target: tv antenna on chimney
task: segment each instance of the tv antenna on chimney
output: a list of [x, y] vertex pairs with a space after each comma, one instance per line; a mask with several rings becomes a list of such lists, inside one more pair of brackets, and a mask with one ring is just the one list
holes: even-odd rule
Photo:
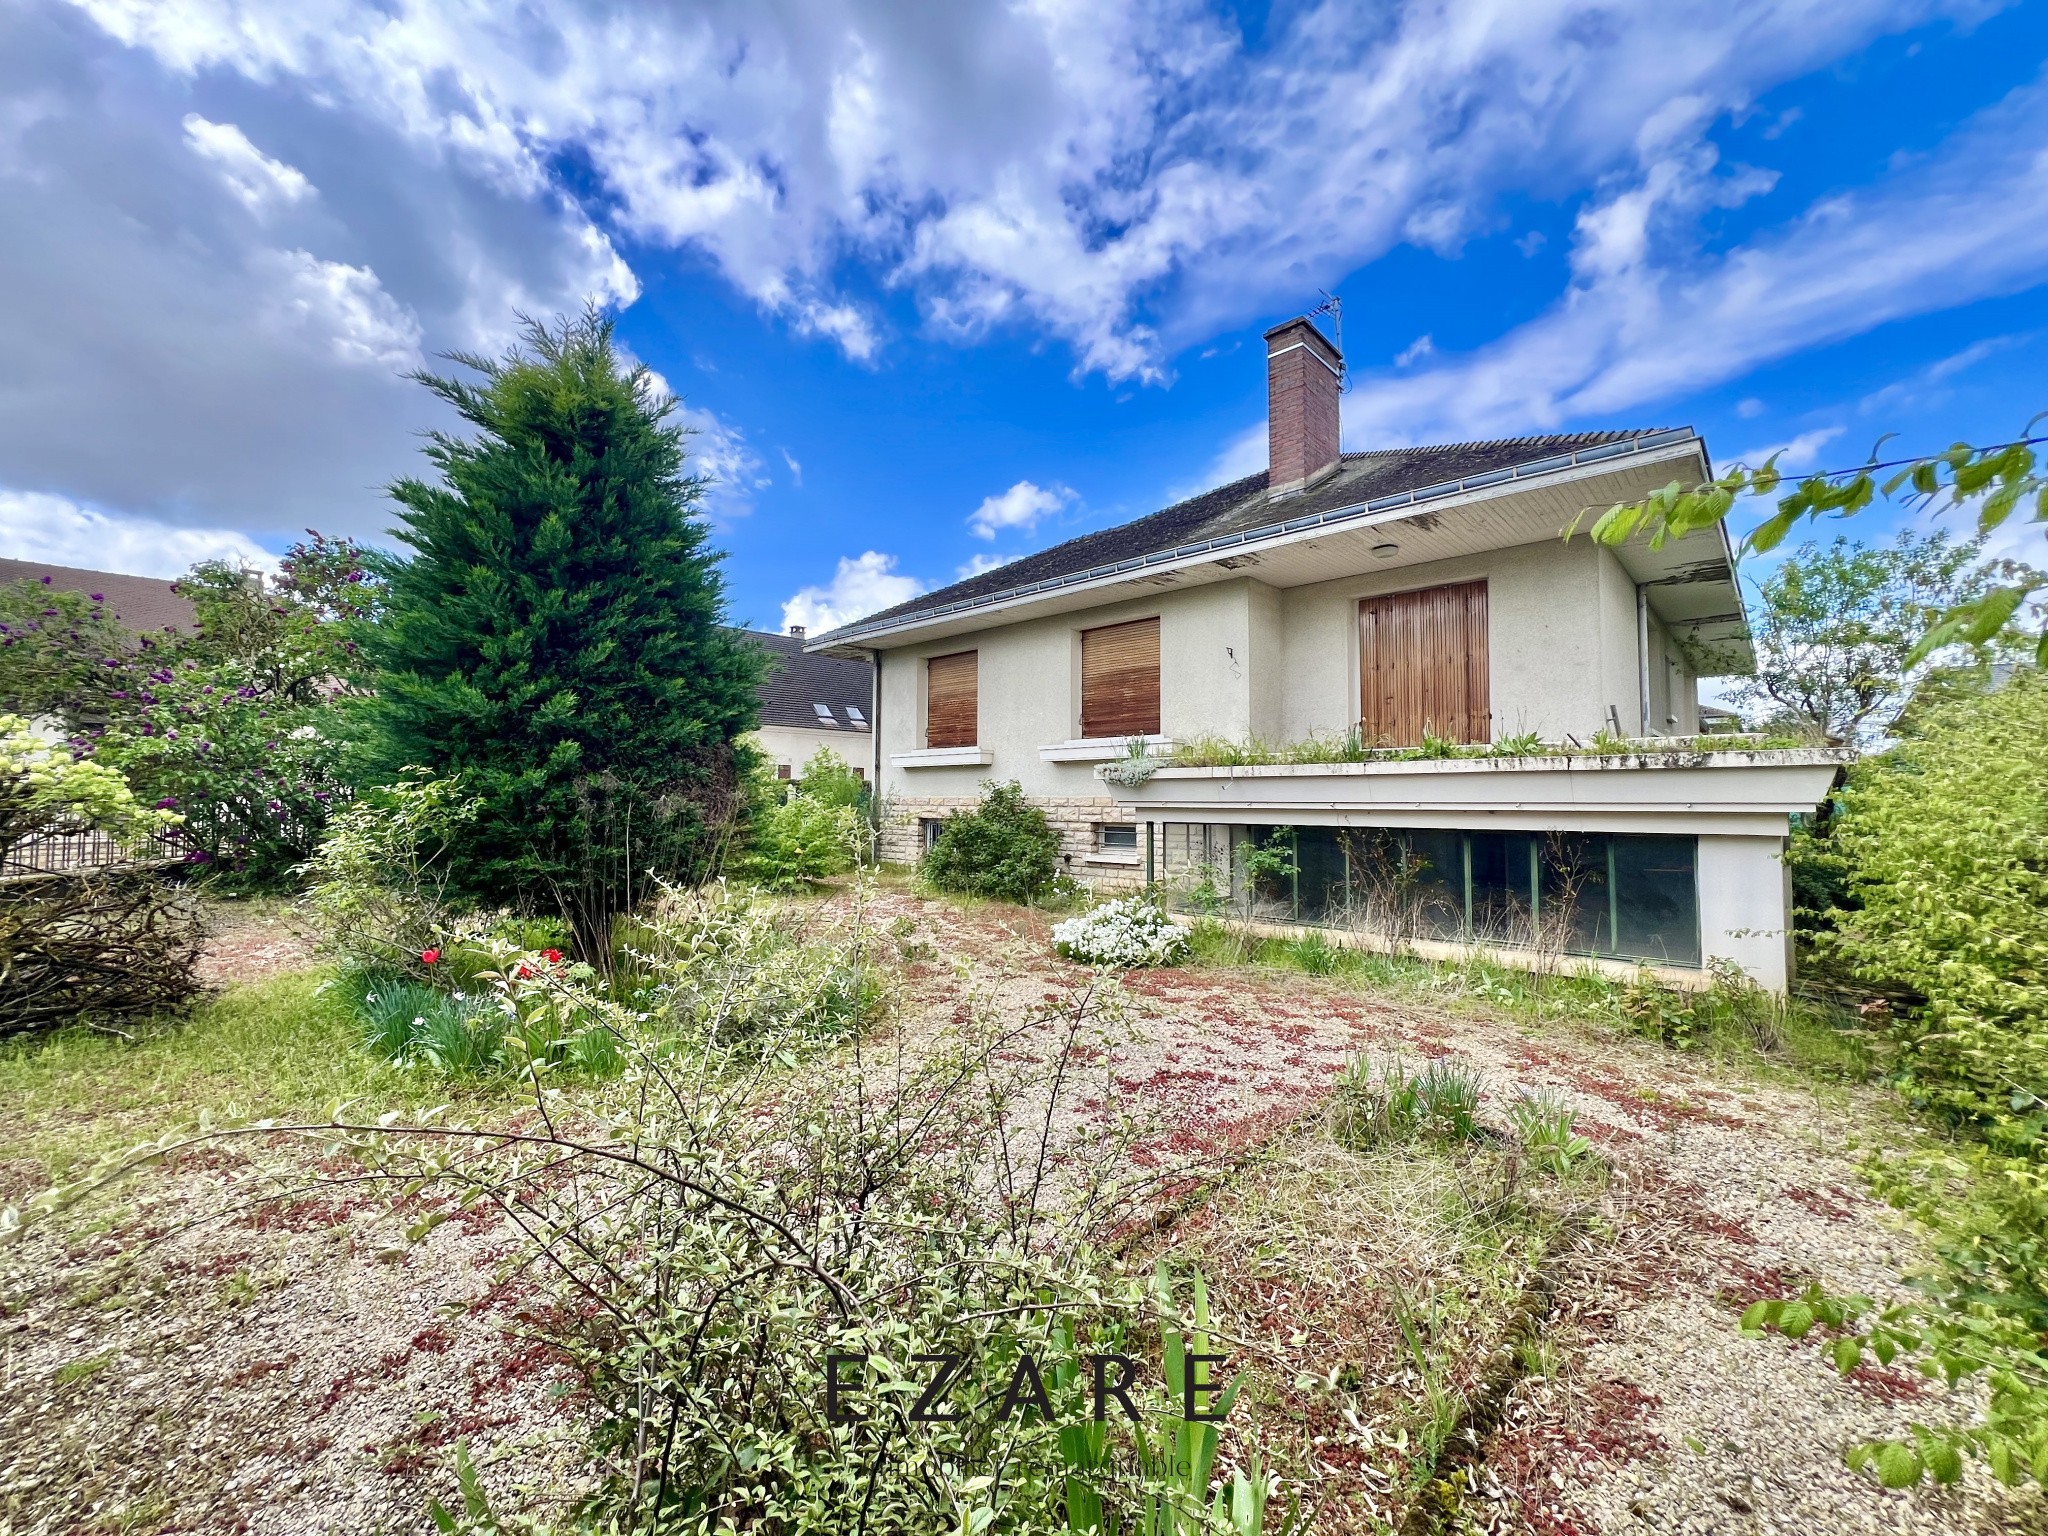
[[1342, 332], [1342, 297], [1325, 290], [1317, 289], [1322, 296], [1322, 302], [1307, 313], [1311, 320], [1318, 316], [1327, 314], [1332, 320], [1333, 335], [1332, 340], [1339, 357], [1340, 393], [1348, 390], [1348, 366], [1343, 357]]

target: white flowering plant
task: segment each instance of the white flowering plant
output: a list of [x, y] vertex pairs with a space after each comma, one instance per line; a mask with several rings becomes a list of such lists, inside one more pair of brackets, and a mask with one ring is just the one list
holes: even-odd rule
[[1052, 931], [1055, 948], [1065, 958], [1089, 965], [1125, 968], [1175, 964], [1186, 956], [1189, 946], [1188, 929], [1168, 917], [1156, 901], [1147, 896], [1136, 896], [1107, 902], [1082, 915], [1057, 924]]

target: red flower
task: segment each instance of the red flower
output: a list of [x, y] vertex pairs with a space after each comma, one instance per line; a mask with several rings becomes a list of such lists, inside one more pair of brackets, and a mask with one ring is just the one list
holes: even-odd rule
[[532, 974], [530, 968], [523, 963], [516, 968], [515, 979], [528, 979]]
[[431, 966], [438, 962], [441, 951], [437, 948], [430, 948], [423, 951], [420, 956], [422, 963]]
[[559, 964], [563, 958], [561, 951], [553, 948], [548, 948], [542, 951], [542, 955], [545, 961], [550, 964]]

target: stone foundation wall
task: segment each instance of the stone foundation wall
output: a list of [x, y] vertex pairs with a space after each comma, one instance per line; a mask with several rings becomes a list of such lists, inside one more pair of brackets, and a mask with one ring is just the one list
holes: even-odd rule
[[[1097, 846], [1097, 827], [1106, 824], [1137, 824], [1135, 812], [1106, 797], [1031, 797], [1061, 839], [1061, 868], [1075, 879], [1104, 890], [1141, 887], [1144, 879], [1142, 830], [1136, 856], [1103, 853]], [[888, 800], [879, 842], [880, 856], [884, 862], [910, 864], [922, 857], [921, 821], [940, 820], [975, 809], [979, 797], [930, 797], [896, 796]]]

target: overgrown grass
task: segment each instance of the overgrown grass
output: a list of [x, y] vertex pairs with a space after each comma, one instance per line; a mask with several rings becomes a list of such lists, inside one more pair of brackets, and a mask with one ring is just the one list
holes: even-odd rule
[[[99, 1155], [187, 1121], [204, 1105], [218, 1120], [243, 1115], [323, 1115], [336, 1100], [364, 1099], [383, 1109], [424, 1109], [451, 1098], [449, 1082], [404, 1070], [361, 1047], [361, 1024], [323, 971], [280, 975], [238, 988], [200, 1006], [189, 1017], [140, 1025], [126, 1039], [80, 1026], [0, 1047], [0, 1162], [31, 1161], [56, 1180]], [[509, 1090], [482, 1084], [468, 1092], [484, 1099]]]
[[1825, 997], [1800, 995], [1781, 1001], [1725, 978], [1712, 988], [1685, 993], [1645, 979], [1626, 981], [1580, 968], [1541, 972], [1508, 966], [1477, 955], [1455, 963], [1349, 947], [1319, 932], [1286, 939], [1257, 936], [1218, 918], [1197, 919], [1190, 934], [1191, 964], [1291, 970], [1436, 1006], [1477, 1006], [1532, 1023], [1579, 1023], [1641, 1035], [1719, 1063], [1774, 1066], [1833, 1080], [1866, 1081], [1882, 1068], [1881, 1054], [1855, 1011]]
[[[1233, 1435], [1264, 1449], [1285, 1478], [1322, 1493], [1317, 1529], [1380, 1529], [1444, 1470], [1443, 1458], [1462, 1444], [1461, 1427], [1506, 1371], [1532, 1369], [1513, 1353], [1535, 1337], [1527, 1328], [1535, 1275], [1597, 1201], [1607, 1171], [1581, 1139], [1565, 1159], [1555, 1157], [1559, 1134], [1569, 1137], [1569, 1116], [1550, 1116], [1535, 1130], [1544, 1150], [1517, 1132], [1481, 1131], [1474, 1123], [1477, 1078], [1450, 1062], [1431, 1081], [1390, 1061], [1354, 1069], [1319, 1123], [1297, 1127], [1270, 1148], [1256, 1176], [1234, 1180], [1176, 1243], [1177, 1257], [1204, 1269], [1248, 1376]], [[1330, 1480], [1317, 1460], [1359, 1457], [1395, 1480], [1382, 1494], [1357, 1479]]]

